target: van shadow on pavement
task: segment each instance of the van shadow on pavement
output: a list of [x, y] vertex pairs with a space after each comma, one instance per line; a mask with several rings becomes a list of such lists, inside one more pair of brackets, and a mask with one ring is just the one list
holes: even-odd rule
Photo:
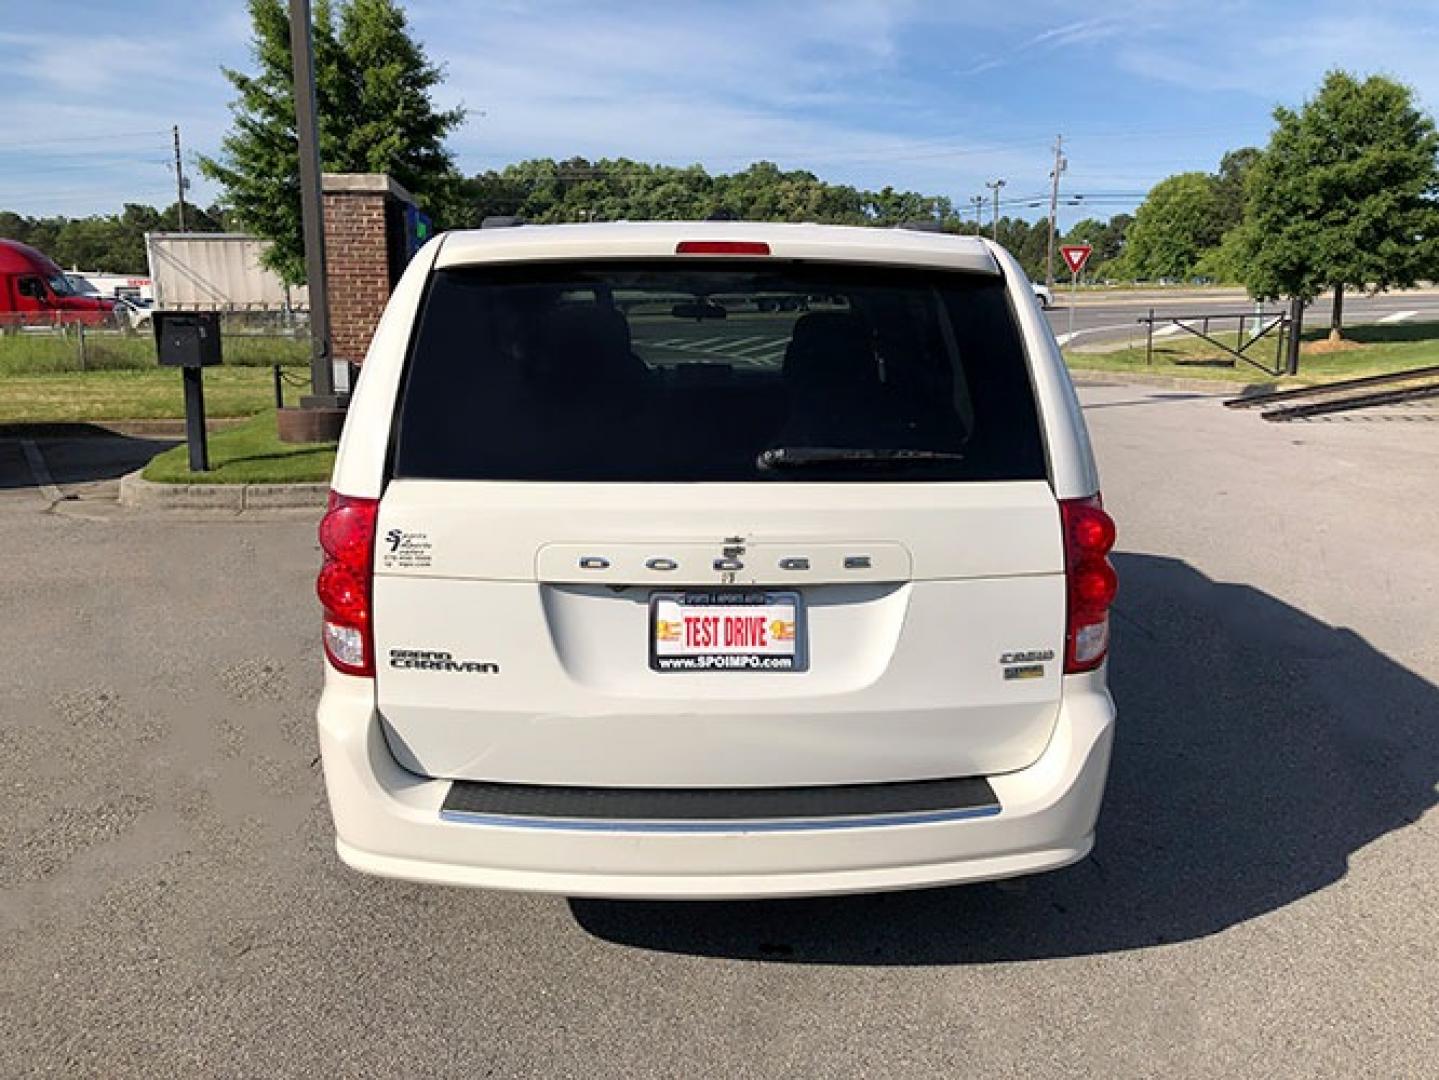
[[176, 444], [177, 438], [123, 436], [100, 426], [82, 423], [0, 424], [0, 491], [39, 487], [40, 481], [25, 450], [25, 443], [33, 444], [48, 475], [47, 481], [61, 487], [116, 479], [145, 465], [157, 454]]
[[1122, 582], [1110, 679], [1121, 718], [1095, 855], [1071, 868], [1008, 885], [991, 884], [859, 897], [778, 901], [661, 903], [571, 900], [578, 925], [609, 942], [664, 952], [810, 963], [916, 965], [1052, 958], [1128, 950], [1204, 937], [1285, 906], [1344, 877], [1350, 855], [1387, 833], [1411, 824], [1435, 804], [1439, 765], [1439, 688], [1380, 654], [1350, 630], [1333, 627], [1246, 585], [1217, 584], [1179, 560], [1134, 554], [1116, 556]]

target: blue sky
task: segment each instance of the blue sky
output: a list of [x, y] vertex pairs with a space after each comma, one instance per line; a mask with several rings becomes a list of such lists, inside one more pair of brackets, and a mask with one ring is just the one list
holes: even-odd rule
[[[1430, 0], [1373, 3], [1122, 0], [1112, 3], [879, 0], [737, 0], [728, 3], [613, 0], [416, 0], [406, 5], [415, 33], [448, 73], [441, 103], [464, 103], [472, 114], [450, 143], [467, 173], [532, 156], [623, 156], [730, 171], [762, 157], [836, 181], [947, 194], [965, 206], [989, 178], [1004, 177], [1007, 210], [1033, 217], [1047, 185], [1053, 137], [1063, 132], [1069, 164], [1062, 190], [1090, 204], [1062, 209], [1061, 222], [1131, 208], [1154, 182], [1176, 171], [1214, 168], [1224, 149], [1265, 142], [1274, 104], [1299, 104], [1331, 66], [1388, 74], [1413, 85], [1426, 109], [1439, 109], [1439, 5]], [[11, 0], [0, 34], [0, 207], [32, 214], [110, 212], [125, 201], [170, 202], [169, 127], [180, 124], [188, 157], [215, 151], [229, 121], [230, 90], [218, 67], [248, 65], [248, 24], [242, 0]], [[217, 193], [196, 176], [193, 196], [206, 203]]]

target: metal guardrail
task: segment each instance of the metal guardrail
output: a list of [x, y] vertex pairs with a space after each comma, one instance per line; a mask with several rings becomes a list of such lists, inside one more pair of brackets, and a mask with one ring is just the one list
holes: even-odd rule
[[[1270, 375], [1280, 375], [1283, 370], [1284, 342], [1290, 327], [1290, 317], [1287, 313], [1263, 311], [1159, 314], [1152, 307], [1146, 316], [1135, 320], [1147, 326], [1146, 341], [1146, 365], [1153, 365], [1153, 343], [1156, 323], [1167, 323], [1180, 330], [1202, 339], [1236, 360], [1246, 363]], [[1274, 367], [1268, 367], [1246, 354], [1249, 349], [1276, 330], [1275, 339], [1276, 347]], [[1209, 335], [1211, 322], [1223, 322], [1236, 319], [1236, 348]], [[1246, 321], [1254, 321], [1256, 328], [1246, 339]], [[1199, 330], [1190, 324], [1200, 324]]]

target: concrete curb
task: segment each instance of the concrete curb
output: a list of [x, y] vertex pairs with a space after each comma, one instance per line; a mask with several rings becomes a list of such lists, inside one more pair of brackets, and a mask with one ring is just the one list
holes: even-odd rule
[[218, 510], [238, 513], [250, 510], [293, 509], [323, 509], [328, 497], [329, 485], [320, 483], [278, 484], [176, 484], [153, 483], [143, 479], [141, 469], [121, 477], [118, 502], [127, 508], [154, 510]]
[[1207, 379], [1154, 375], [1133, 375], [1126, 373], [1070, 368], [1071, 377], [1076, 386], [1097, 385], [1128, 385], [1167, 389], [1207, 391], [1216, 396], [1236, 396], [1257, 384]]

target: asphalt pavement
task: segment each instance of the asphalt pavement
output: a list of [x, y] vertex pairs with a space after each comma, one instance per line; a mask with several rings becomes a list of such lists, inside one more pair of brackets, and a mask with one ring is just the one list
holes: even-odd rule
[[32, 439], [63, 501], [46, 494], [27, 452], [0, 440], [0, 589], [6, 629], [0, 689], [0, 1076], [825, 1077], [1431, 1077], [1439, 1052], [1439, 572], [1439, 422], [1401, 411], [1276, 426], [1193, 393], [1116, 385], [1082, 390], [1120, 540], [1120, 589], [1111, 678], [1122, 722], [1096, 855], [1065, 871], [1029, 880], [907, 894], [787, 903], [634, 904], [421, 887], [360, 877], [335, 860], [312, 724], [321, 671], [311, 584], [319, 559], [311, 515], [141, 516], [110, 503], [114, 473], [145, 449], [119, 439], [74, 446]]

